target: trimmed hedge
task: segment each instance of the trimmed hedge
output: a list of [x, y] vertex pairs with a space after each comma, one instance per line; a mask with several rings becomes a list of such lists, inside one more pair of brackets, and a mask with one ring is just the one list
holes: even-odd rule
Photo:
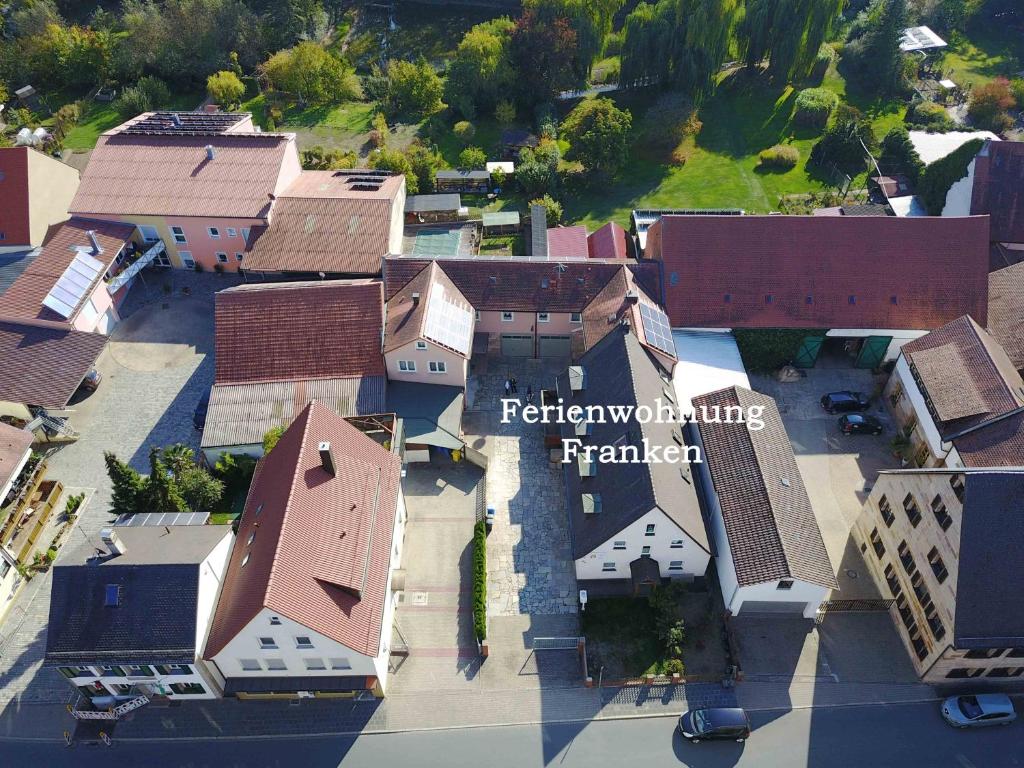
[[486, 637], [486, 601], [487, 581], [486, 548], [487, 531], [485, 521], [479, 521], [474, 526], [472, 563], [473, 573], [473, 617], [474, 631], [478, 642], [483, 642]]
[[799, 152], [795, 147], [788, 145], [775, 145], [772, 147], [764, 150], [759, 153], [759, 161], [761, 166], [768, 168], [788, 170], [796, 166], [799, 160]]
[[940, 216], [945, 205], [947, 195], [952, 185], [966, 176], [968, 167], [984, 143], [980, 138], [966, 143], [945, 157], [932, 163], [925, 168], [918, 185], [918, 195], [924, 204], [929, 215]]
[[904, 118], [906, 123], [912, 126], [935, 132], [943, 132], [953, 130], [955, 125], [943, 106], [933, 102], [921, 100], [911, 103]]
[[797, 124], [817, 129], [824, 129], [833, 111], [839, 105], [839, 99], [836, 93], [824, 88], [812, 88], [803, 90], [798, 94], [795, 104], [794, 120]]
[[824, 335], [825, 331], [812, 329], [734, 329], [733, 334], [736, 340], [744, 366], [749, 371], [757, 373], [769, 373], [778, 369], [782, 366], [793, 361], [805, 337]]

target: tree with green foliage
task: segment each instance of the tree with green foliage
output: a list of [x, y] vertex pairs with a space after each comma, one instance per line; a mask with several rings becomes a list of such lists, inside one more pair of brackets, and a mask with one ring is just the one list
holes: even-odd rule
[[621, 82], [628, 87], [650, 84], [675, 85], [698, 104], [712, 92], [718, 72], [729, 54], [733, 28], [739, 15], [739, 0], [659, 0], [656, 5], [641, 2], [627, 18], [624, 26], [621, 59]]
[[218, 459], [213, 468], [213, 476], [222, 482], [224, 487], [223, 496], [225, 503], [229, 503], [240, 495], [248, 492], [256, 466], [256, 458], [243, 454], [234, 454], [224, 453]]
[[129, 86], [123, 89], [121, 94], [114, 103], [115, 109], [126, 119], [134, 117], [141, 113], [163, 109], [169, 105], [171, 97], [170, 90], [164, 82], [153, 76], [142, 77], [134, 86]]
[[127, 464], [119, 460], [113, 452], [104, 452], [104, 459], [108, 476], [111, 482], [112, 492], [110, 511], [114, 515], [132, 514], [139, 510], [140, 503], [145, 485], [145, 480], [139, 473]]
[[524, 11], [534, 14], [538, 21], [543, 24], [554, 24], [559, 19], [565, 19], [575, 34], [576, 44], [572, 59], [572, 67], [578, 80], [583, 82], [590, 73], [592, 64], [601, 54], [606, 36], [611, 32], [614, 17], [624, 4], [623, 0], [523, 0]]
[[845, 173], [852, 175], [861, 171], [866, 167], [869, 153], [876, 147], [877, 141], [870, 121], [856, 108], [843, 104], [836, 110], [834, 122], [812, 149], [810, 157], [811, 163], [819, 165], [832, 164]]
[[746, 14], [737, 29], [737, 36], [747, 66], [753, 68], [768, 60], [768, 73], [784, 83], [808, 77], [814, 67], [821, 45], [828, 39], [842, 12], [846, 0], [746, 0]]
[[825, 128], [832, 113], [839, 104], [839, 99], [837, 93], [825, 88], [808, 88], [800, 91], [795, 102], [794, 121], [799, 125], [820, 130]]
[[222, 70], [210, 75], [207, 79], [207, 92], [212, 101], [217, 104], [222, 105], [227, 109], [232, 109], [240, 103], [245, 93], [245, 86], [234, 72]]
[[382, 107], [389, 116], [396, 117], [401, 116], [415, 120], [422, 120], [442, 110], [445, 106], [442, 100], [444, 89], [443, 81], [426, 59], [422, 57], [415, 62], [395, 60], [389, 62], [386, 71], [386, 89], [382, 99]]
[[331, 170], [350, 169], [356, 167], [359, 159], [354, 151], [346, 151], [315, 145], [301, 151], [300, 156], [302, 168], [308, 170]]
[[274, 88], [295, 95], [302, 104], [323, 105], [356, 99], [361, 96], [361, 89], [352, 67], [313, 42], [303, 42], [292, 48], [275, 53], [263, 66], [263, 71]]
[[468, 170], [483, 170], [486, 168], [487, 158], [486, 153], [479, 147], [472, 146], [466, 148], [460, 153], [458, 161], [458, 168]]
[[452, 129], [454, 135], [463, 145], [468, 145], [474, 136], [476, 131], [475, 126], [466, 120], [456, 122]]
[[560, 151], [556, 142], [549, 139], [542, 139], [536, 149], [523, 148], [520, 153], [515, 175], [516, 180], [525, 193], [530, 196], [540, 196], [554, 190], [557, 186], [557, 171], [560, 158]]
[[907, 129], [901, 126], [896, 126], [889, 131], [883, 139], [880, 146], [881, 153], [878, 159], [878, 164], [882, 173], [887, 175], [900, 174], [906, 175], [916, 186], [926, 167], [917, 152], [910, 138]]
[[429, 193], [434, 191], [436, 171], [444, 167], [444, 159], [434, 147], [416, 139], [406, 150], [405, 155], [416, 181], [416, 188], [419, 194]]
[[850, 36], [843, 50], [841, 62], [844, 70], [863, 90], [878, 90], [885, 94], [899, 93], [906, 88], [903, 55], [899, 47], [902, 32], [908, 25], [908, 16], [906, 0], [872, 0], [871, 5], [858, 16], [850, 31]]
[[160, 449], [153, 447], [150, 451], [149, 459], [150, 463], [150, 473], [146, 479], [140, 498], [141, 504], [147, 511], [155, 513], [175, 513], [187, 511], [187, 505], [181, 493], [161, 456]]
[[264, 456], [269, 455], [287, 429], [283, 426], [279, 425], [270, 429], [265, 434], [262, 443]]
[[445, 101], [467, 119], [473, 119], [481, 112], [495, 107], [499, 99], [510, 91], [516, 82], [510, 51], [511, 34], [516, 24], [507, 18], [502, 17], [472, 27], [461, 40], [447, 69], [444, 94]]
[[212, 511], [221, 504], [224, 491], [224, 486], [223, 482], [215, 478], [205, 469], [197, 465], [193, 464], [174, 478], [174, 484], [180, 493], [189, 510], [207, 512]]
[[369, 164], [372, 169], [384, 170], [405, 174], [407, 194], [412, 195], [419, 194], [419, 187], [418, 178], [405, 154], [398, 150], [385, 148], [372, 153], [369, 158]]
[[571, 157], [581, 162], [588, 172], [605, 175], [614, 175], [626, 161], [632, 120], [630, 112], [619, 109], [609, 98], [585, 99], [562, 122], [562, 134], [570, 143]]
[[538, 205], [542, 206], [545, 211], [546, 223], [548, 227], [555, 227], [559, 225], [563, 216], [563, 206], [549, 194], [544, 194], [543, 196], [530, 201], [529, 205], [532, 207]]
[[189, 446], [183, 443], [178, 443], [164, 448], [161, 454], [161, 459], [170, 472], [175, 476], [182, 474], [190, 467], [195, 466], [195, 451]]

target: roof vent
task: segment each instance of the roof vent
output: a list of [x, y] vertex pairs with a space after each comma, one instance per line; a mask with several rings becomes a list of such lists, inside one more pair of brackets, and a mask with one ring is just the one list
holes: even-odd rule
[[112, 555], [119, 555], [124, 554], [128, 551], [126, 547], [117, 535], [113, 528], [108, 527], [101, 530], [100, 535], [101, 539]]
[[412, 303], [414, 307], [418, 306], [420, 299], [420, 295], [418, 292], [414, 292], [411, 296]]
[[172, 124], [173, 122], [174, 127], [178, 128], [182, 128], [182, 122], [180, 116], [176, 112], [171, 115]]
[[86, 234], [89, 238], [91, 242], [94, 256], [103, 253], [103, 249], [98, 240], [95, 230], [88, 230]]
[[598, 493], [585, 493], [581, 495], [583, 510], [585, 514], [600, 514], [602, 510], [602, 504], [601, 495]]
[[205, 148], [206, 155], [208, 161], [214, 160], [215, 156], [215, 150], [213, 146], [208, 144]]
[[791, 487], [791, 483], [788, 477], [782, 477], [781, 476], [780, 481], [782, 485], [783, 486], [787, 488]]
[[637, 304], [639, 301], [639, 295], [636, 291], [632, 289], [626, 292], [625, 298], [628, 304]]
[[336, 467], [331, 448], [330, 442], [323, 441], [318, 444], [318, 449], [320, 456], [322, 468], [332, 476], [336, 476]]
[[582, 391], [586, 389], [587, 377], [586, 372], [583, 366], [569, 366], [568, 371], [570, 389], [574, 392]]

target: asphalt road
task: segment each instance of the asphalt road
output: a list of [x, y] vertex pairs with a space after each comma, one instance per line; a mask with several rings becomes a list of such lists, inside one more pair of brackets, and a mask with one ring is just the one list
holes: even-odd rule
[[755, 731], [747, 743], [686, 743], [675, 731], [673, 717], [540, 726], [523, 726], [291, 740], [222, 740], [185, 744], [181, 742], [117, 743], [112, 747], [64, 746], [0, 741], [0, 766], [62, 766], [202, 768], [379, 768], [391, 766], [521, 768], [555, 765], [559, 768], [642, 765], [706, 768], [795, 768], [799, 766], [826, 766], [830, 768], [943, 768], [1005, 768], [1024, 765], [1024, 721], [1004, 727], [959, 731], [944, 724], [932, 703], [878, 707], [858, 707], [751, 713]]

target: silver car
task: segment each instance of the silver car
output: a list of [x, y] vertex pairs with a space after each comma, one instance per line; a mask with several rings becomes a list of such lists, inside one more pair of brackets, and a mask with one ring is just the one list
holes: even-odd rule
[[1010, 698], [1003, 694], [974, 694], [949, 697], [942, 702], [942, 715], [946, 721], [957, 728], [976, 727], [995, 725], [1008, 725], [1015, 720], [1017, 716]]

